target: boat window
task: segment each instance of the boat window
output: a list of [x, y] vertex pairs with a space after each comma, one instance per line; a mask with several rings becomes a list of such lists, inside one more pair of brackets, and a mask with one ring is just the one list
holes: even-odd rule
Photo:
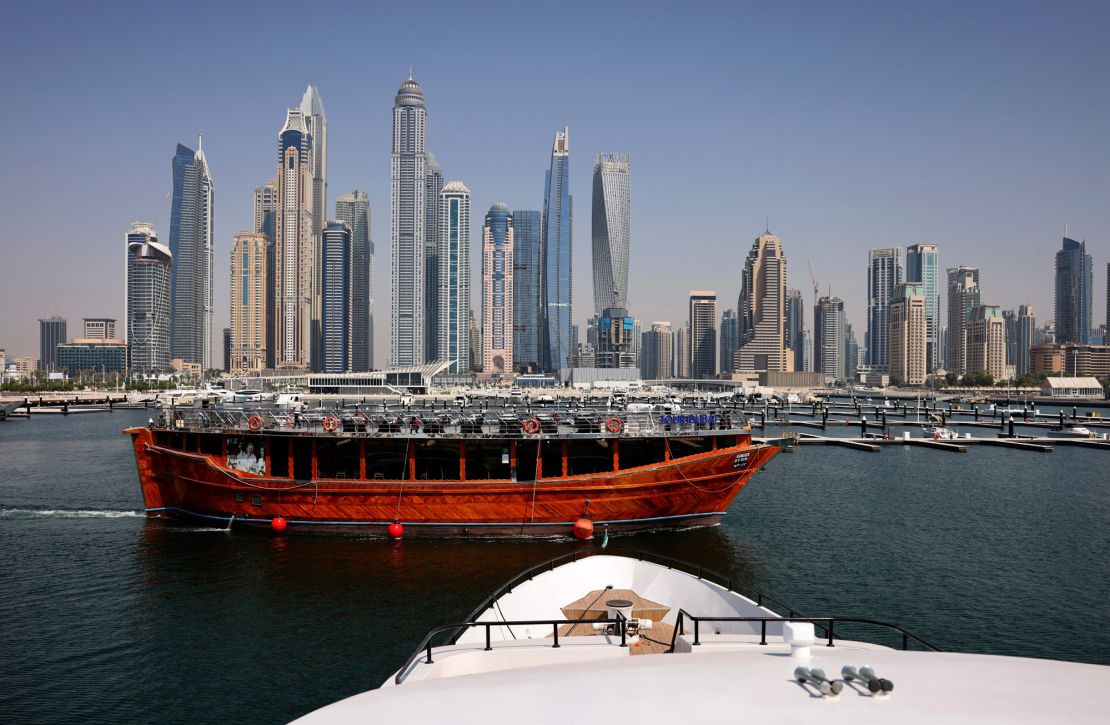
[[542, 442], [542, 477], [547, 478], [558, 478], [562, 476], [562, 441], [554, 441], [548, 440]]
[[613, 457], [612, 450], [607, 440], [601, 439], [568, 440], [568, 474], [573, 476], [613, 471]]
[[357, 440], [352, 438], [334, 439], [326, 439], [322, 438], [317, 440], [317, 462], [318, 476], [323, 479], [357, 479], [359, 475], [360, 448]]
[[621, 470], [656, 464], [663, 462], [665, 454], [665, 444], [663, 438], [635, 439], [620, 439], [619, 448], [619, 461]]
[[222, 452], [222, 436], [214, 434], [200, 434], [200, 449], [202, 454], [211, 455], [220, 455]]
[[399, 480], [403, 478], [408, 478], [407, 459], [407, 441], [396, 439], [371, 439], [366, 441], [366, 456], [367, 478], [371, 480]]
[[311, 461], [312, 457], [311, 443], [311, 439], [305, 438], [296, 438], [292, 440], [294, 456], [294, 478], [298, 480], [311, 480], [312, 465]]
[[227, 442], [227, 453], [226, 464], [229, 469], [247, 473], [264, 475], [266, 471], [265, 466], [265, 456], [261, 437], [250, 436], [241, 438], [237, 437], [228, 437]]
[[466, 480], [510, 479], [509, 446], [509, 441], [469, 441], [465, 443], [466, 465]]
[[670, 438], [670, 446], [672, 458], [679, 458], [693, 455], [705, 452], [710, 450], [710, 442], [708, 438], [696, 437], [698, 438]]
[[282, 437], [273, 437], [267, 439], [267, 444], [269, 448], [270, 458], [270, 475], [274, 477], [279, 477], [284, 478], [289, 477], [288, 462], [289, 447], [288, 449], [289, 439]]
[[[531, 481], [535, 480], [536, 474], [536, 466], [539, 447], [537, 441], [530, 441], [527, 440], [518, 442], [517, 447], [517, 481]], [[557, 469], [561, 472], [561, 468]]]
[[460, 455], [458, 442], [454, 440], [426, 440], [413, 443], [416, 447], [416, 480], [457, 480], [459, 476], [459, 467]]

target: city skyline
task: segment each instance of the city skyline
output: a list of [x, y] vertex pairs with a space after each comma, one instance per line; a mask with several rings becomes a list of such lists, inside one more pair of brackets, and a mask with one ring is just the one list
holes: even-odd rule
[[[842, 95], [829, 109], [837, 137], [823, 131], [768, 166], [763, 148], [811, 130], [796, 114], [798, 97], [815, 94], [801, 66], [789, 63], [763, 82], [740, 67], [700, 49], [652, 79], [654, 98], [643, 87], [655, 66], [617, 72], [630, 88], [625, 110], [597, 109], [600, 91], [586, 82], [586, 67], [572, 66], [520, 120], [491, 129], [479, 122], [481, 80], [458, 79], [445, 53], [429, 52], [418, 58], [385, 36], [379, 48], [305, 60], [294, 70], [281, 58], [271, 80], [258, 82], [249, 63], [233, 64], [211, 91], [190, 82], [154, 98], [158, 120], [74, 157], [92, 161], [108, 153], [120, 178], [77, 198], [71, 219], [61, 219], [51, 243], [67, 252], [76, 270], [35, 288], [17, 279], [1, 293], [9, 314], [0, 324], [0, 342], [13, 354], [31, 354], [37, 347], [36, 319], [55, 312], [71, 320], [94, 314], [124, 318], [121, 264], [109, 251], [131, 219], [153, 219], [160, 239], [168, 239], [168, 211], [158, 212], [168, 188], [164, 163], [175, 142], [203, 132], [213, 174], [221, 189], [215, 236], [215, 312], [210, 343], [217, 350], [216, 332], [228, 325], [226, 264], [234, 232], [250, 228], [250, 190], [272, 175], [273, 118], [306, 83], [315, 83], [329, 100], [329, 184], [366, 189], [378, 210], [370, 237], [388, 254], [388, 101], [411, 62], [434, 102], [433, 142], [445, 166], [468, 181], [479, 209], [502, 197], [513, 208], [538, 208], [543, 200], [536, 180], [552, 128], [574, 125], [576, 154], [571, 155], [570, 191], [582, 199], [589, 189], [588, 160], [609, 147], [637, 156], [636, 256], [631, 263], [629, 288], [638, 320], [680, 319], [689, 288], [717, 288], [725, 301], [734, 297], [744, 248], [767, 215], [790, 247], [789, 287], [807, 287], [800, 263], [811, 258], [820, 286], [845, 300], [847, 318], [862, 330], [864, 291], [858, 281], [859, 253], [871, 246], [903, 246], [922, 241], [939, 244], [942, 269], [963, 264], [984, 269], [986, 298], [1008, 310], [1027, 303], [1052, 315], [1052, 280], [1046, 273], [1065, 222], [1078, 240], [1086, 239], [1096, 267], [1105, 264], [1110, 227], [1093, 190], [1105, 187], [1106, 152], [1094, 139], [1109, 104], [1090, 72], [1072, 64], [1105, 58], [1105, 50], [1093, 47], [1094, 28], [1106, 26], [1104, 9], [1084, 23], [1074, 11], [1015, 14], [1012, 22], [1022, 27], [1069, 28], [1079, 34], [1071, 59], [1023, 60], [1017, 41], [995, 40], [996, 60], [973, 57], [967, 81], [945, 63], [928, 71], [927, 29], [941, 24], [937, 17], [863, 19], [860, 34], [878, 25], [890, 31], [873, 50], [842, 50], [829, 73], [875, 61], [899, 41], [911, 52], [893, 63], [903, 71], [947, 80], [942, 96], [968, 94], [997, 61], [1015, 66], [1000, 77], [1005, 87], [1022, 82], [1025, 99], [1012, 91], [993, 109], [973, 97], [960, 122], [944, 113], [944, 127], [927, 129], [936, 90], [914, 106], [908, 91], [883, 84], [866, 131], [884, 130], [877, 139], [854, 136], [840, 122], [867, 85], [843, 76]], [[19, 38], [13, 47], [29, 59], [42, 59], [37, 93], [51, 117], [42, 129], [30, 128], [30, 149], [15, 151], [16, 168], [28, 170], [27, 184], [4, 181], [2, 236], [8, 259], [27, 262], [16, 241], [27, 238], [49, 195], [29, 196], [51, 181], [64, 191], [70, 182], [58, 171], [71, 131], [59, 104], [84, 97], [75, 84], [50, 81], [68, 52], [92, 59], [78, 77], [98, 66], [96, 47], [117, 38], [111, 29], [100, 39], [80, 39], [52, 62]], [[659, 144], [660, 137], [688, 134], [687, 122], [670, 107], [698, 77], [725, 86], [767, 90], [790, 122], [778, 132], [753, 115], [750, 93], [718, 92], [709, 102], [716, 112], [698, 137], [713, 139], [711, 154], [685, 143]], [[1074, 105], [1079, 92], [1091, 94], [1077, 118], [1014, 118], [1014, 107]], [[580, 325], [590, 309], [589, 257], [579, 243], [573, 270], [581, 281], [572, 299]], [[340, 81], [343, 61], [369, 53], [368, 86], [354, 95]], [[474, 71], [498, 69], [517, 88], [536, 65], [518, 69], [478, 54]], [[974, 10], [945, 43], [966, 43], [969, 34], [988, 25], [987, 12]], [[821, 10], [813, 7], [810, 21], [787, 33], [787, 41], [827, 43], [816, 31]], [[883, 128], [882, 121], [900, 116], [898, 101], [927, 112], [901, 132]], [[85, 80], [108, 100], [135, 88], [134, 72], [119, 68], [118, 89]], [[762, 168], [758, 182], [717, 175], [742, 161]], [[1092, 325], [1103, 323], [1105, 275], [1095, 275]], [[1066, 163], [1066, 178], [1040, 181], [1030, 171]], [[904, 178], [896, 169], [931, 152], [940, 156]], [[378, 367], [387, 363], [388, 324], [377, 329]], [[632, 20], [650, 35], [668, 27], [665, 17]], [[724, 7], [706, 11], [726, 28], [739, 16]], [[755, 28], [781, 28], [786, 20], [759, 13]], [[573, 236], [587, 240], [589, 216], [579, 213]], [[676, 239], [699, 254], [672, 254]], [[968, 173], [965, 183], [951, 178], [952, 164]], [[228, 57], [215, 52], [200, 63], [225, 63]], [[730, 137], [739, 117], [750, 132]], [[854, 157], [844, 160], [836, 145], [852, 146]], [[94, 118], [104, 111], [95, 104], [82, 110]], [[1014, 155], [1008, 144], [1021, 138], [1024, 149]], [[379, 274], [375, 286], [384, 293], [390, 283]], [[666, 275], [657, 264], [668, 251]], [[938, 185], [942, 164], [948, 187]], [[1062, 90], [1057, 77], [1071, 73]], [[389, 20], [388, 10], [371, 16]]]

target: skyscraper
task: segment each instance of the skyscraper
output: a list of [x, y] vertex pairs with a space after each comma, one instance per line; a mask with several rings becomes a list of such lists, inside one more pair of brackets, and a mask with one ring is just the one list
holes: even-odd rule
[[1033, 305], [1020, 305], [1018, 309], [1016, 328], [1015, 357], [1014, 363], [1016, 375], [1020, 376], [1032, 372], [1030, 351], [1036, 340], [1036, 320]]
[[266, 352], [265, 368], [275, 367], [275, 319], [276, 299], [275, 294], [276, 272], [275, 264], [276, 256], [275, 248], [277, 215], [279, 206], [276, 180], [270, 180], [265, 184], [255, 188], [253, 208], [254, 224], [253, 231], [263, 236], [266, 241], [266, 261], [265, 320], [266, 326], [264, 344]]
[[171, 294], [171, 357], [179, 358], [188, 363], [199, 363], [204, 371], [212, 368], [212, 332], [213, 238], [214, 186], [199, 138], [196, 152], [179, 143], [172, 163], [173, 183], [169, 245], [173, 260]]
[[469, 327], [471, 316], [470, 289], [470, 192], [460, 181], [452, 181], [445, 185], [440, 194], [439, 227], [438, 330], [439, 334], [438, 351], [439, 359], [451, 362], [446, 372], [465, 373], [471, 369]]
[[437, 163], [434, 154], [427, 150], [426, 155], [425, 188], [425, 278], [426, 279], [424, 304], [425, 358], [428, 362], [438, 359], [438, 273], [439, 195], [444, 185], [444, 175]]
[[318, 261], [315, 229], [318, 223], [313, 211], [317, 207], [313, 194], [315, 183], [313, 176], [316, 166], [313, 156], [313, 142], [304, 113], [300, 108], [290, 108], [285, 123], [279, 134], [277, 177], [278, 207], [275, 228], [275, 314], [274, 330], [275, 346], [274, 363], [277, 368], [307, 369], [311, 367], [313, 350], [319, 346], [313, 343], [313, 314]]
[[322, 323], [321, 372], [342, 373], [350, 370], [351, 286], [352, 231], [346, 222], [334, 220], [328, 222], [323, 231], [321, 270]]
[[884, 371], [888, 369], [888, 359], [889, 345], [887, 337], [889, 332], [889, 304], [894, 292], [895, 287], [903, 281], [903, 271], [900, 247], [891, 248], [873, 248], [869, 250], [868, 267], [868, 323], [867, 334], [868, 362], [872, 369]]
[[947, 271], [948, 279], [948, 312], [946, 365], [947, 371], [962, 375], [969, 372], [967, 354], [967, 336], [971, 310], [980, 304], [979, 275], [978, 268], [961, 266]]
[[67, 336], [67, 321], [59, 316], [55, 315], [45, 319], [39, 319], [40, 329], [40, 346], [39, 369], [43, 371], [52, 372], [58, 368], [57, 351], [57, 345], [68, 341]]
[[630, 249], [630, 164], [628, 155], [610, 154], [598, 154], [593, 165], [592, 229], [592, 244], [594, 311], [598, 316], [608, 308], [628, 308], [628, 276]]
[[845, 350], [846, 324], [843, 301], [837, 297], [823, 296], [818, 301], [814, 313], [814, 370], [825, 374], [826, 379], [840, 380], [846, 378]]
[[243, 231], [234, 236], [231, 256], [230, 331], [230, 357], [228, 370], [233, 373], [258, 372], [268, 363], [266, 331], [269, 327], [267, 319], [273, 311], [265, 304], [268, 289], [273, 289], [266, 277], [270, 266], [268, 259], [269, 246], [265, 235]]
[[231, 328], [223, 328], [222, 332], [223, 344], [223, 366], [221, 369], [225, 372], [230, 372], [231, 368]]
[[125, 236], [126, 254], [126, 321], [125, 325], [130, 369], [134, 372], [143, 373], [161, 372], [170, 368], [170, 309], [172, 266], [172, 256], [169, 248], [159, 243], [152, 226], [142, 222], [133, 222]]
[[1061, 250], [1056, 253], [1055, 300], [1056, 343], [1073, 343], [1088, 344], [1090, 340], [1092, 304], [1093, 270], [1092, 257], [1086, 253], [1085, 241], [1078, 242], [1065, 236]]
[[889, 370], [892, 382], [896, 379], [905, 385], [921, 385], [925, 383], [927, 354], [927, 304], [924, 283], [903, 283], [896, 286], [890, 303], [888, 345]]
[[805, 371], [810, 369], [812, 363], [807, 368], [804, 350], [805, 346], [805, 309], [803, 296], [800, 290], [792, 289], [786, 291], [785, 310], [785, 327], [784, 334], [787, 351], [788, 363], [793, 357], [791, 369], [795, 371]]
[[642, 333], [640, 367], [641, 365], [641, 377], [645, 380], [655, 380], [671, 378], [673, 374], [673, 336], [670, 321], [657, 321], [652, 323], [650, 331]]
[[707, 379], [716, 377], [717, 367], [716, 303], [717, 299], [715, 291], [691, 290], [689, 300], [690, 377], [697, 379]]
[[309, 330], [309, 356], [311, 370], [322, 371], [322, 332], [321, 328], [322, 304], [322, 265], [321, 261], [322, 247], [322, 231], [327, 215], [327, 125], [322, 102], [315, 86], [309, 85], [306, 89], [299, 107], [302, 114], [311, 148], [311, 154], [308, 173], [311, 195], [308, 204], [312, 225], [309, 231], [309, 236], [314, 262], [310, 284], [311, 294]]
[[555, 134], [552, 150], [550, 167], [545, 177], [545, 204], [543, 222], [543, 269], [541, 275], [544, 310], [544, 368], [553, 371], [568, 366], [571, 350], [572, 300], [572, 222], [573, 210], [569, 184], [569, 128], [565, 127], [563, 131]]
[[[856, 373], [861, 362], [861, 353], [859, 343], [854, 331], [853, 325], [845, 320], [844, 329], [844, 359], [843, 366], [846, 379], [855, 379]], [[812, 349], [810, 354], [815, 354]], [[813, 339], [809, 342], [813, 345]]]
[[514, 286], [514, 313], [513, 360], [518, 369], [536, 371], [543, 365], [541, 352], [543, 311], [540, 281], [542, 264], [541, 247], [541, 212], [537, 210], [517, 210], [512, 212], [514, 223], [514, 251], [513, 264]]
[[740, 371], [792, 371], [792, 360], [788, 361], [785, 349], [785, 299], [786, 261], [779, 238], [768, 231], [756, 238], [746, 260], [742, 273], [741, 291], [738, 301], [739, 347], [735, 357], [735, 370]]
[[391, 158], [390, 227], [391, 279], [391, 343], [390, 362], [391, 366], [418, 365], [425, 363], [425, 304], [426, 284], [438, 284], [436, 279], [426, 280], [426, 184], [426, 109], [422, 88], [410, 77], [401, 84], [395, 98], [393, 113], [393, 136]]
[[906, 249], [906, 282], [922, 284], [924, 288], [926, 315], [926, 359], [927, 371], [931, 372], [941, 366], [941, 350], [939, 342], [940, 322], [939, 268], [937, 246], [933, 244], [913, 244]]
[[481, 346], [482, 369], [484, 373], [502, 375], [513, 372], [514, 296], [514, 218], [504, 203], [495, 203], [489, 208], [483, 228], [482, 281], [482, 341]]
[[673, 349], [674, 377], [678, 378], [687, 379], [691, 377], [690, 340], [690, 328], [688, 320], [676, 330], [673, 337], [674, 345]]
[[734, 371], [734, 360], [738, 347], [739, 323], [735, 312], [732, 308], [723, 310], [721, 317], [720, 326], [719, 361], [719, 368], [721, 372], [730, 373]]
[[374, 261], [374, 245], [370, 237], [370, 207], [366, 191], [357, 191], [341, 196], [336, 200], [336, 219], [346, 223], [351, 230], [351, 273], [350, 277], [351, 295], [350, 370], [354, 372], [365, 372], [373, 369]]
[[990, 305], [975, 305], [969, 315], [966, 350], [967, 372], [974, 372], [985, 370], [996, 380], [1005, 379], [1005, 324], [999, 307]]

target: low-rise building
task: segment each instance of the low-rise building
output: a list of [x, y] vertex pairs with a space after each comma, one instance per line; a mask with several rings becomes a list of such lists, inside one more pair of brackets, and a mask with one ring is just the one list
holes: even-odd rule
[[1100, 382], [1095, 377], [1048, 377], [1041, 383], [1041, 394], [1046, 397], [1061, 398], [1080, 398], [1085, 399], [1096, 398], [1100, 399], [1105, 397], [1105, 392]]
[[81, 338], [57, 345], [57, 364], [59, 368], [68, 372], [71, 376], [80, 371], [86, 370], [107, 373], [125, 373], [127, 368], [127, 345], [124, 341], [110, 338], [100, 339]]

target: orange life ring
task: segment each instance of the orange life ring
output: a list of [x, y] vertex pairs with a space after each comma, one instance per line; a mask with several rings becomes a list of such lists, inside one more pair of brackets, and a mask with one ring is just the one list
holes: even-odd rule
[[324, 430], [330, 432], [334, 432], [338, 429], [340, 424], [338, 419], [331, 416], [326, 416], [323, 421], [323, 426]]
[[530, 434], [538, 433], [541, 427], [539, 421], [534, 418], [530, 418], [522, 421], [522, 427], [525, 433]]
[[621, 432], [623, 428], [623, 423], [618, 417], [612, 417], [606, 421], [606, 429], [611, 433], [615, 434]]
[[259, 415], [253, 415], [248, 418], [247, 424], [249, 429], [253, 431], [257, 431], [262, 429], [264, 425], [264, 421]]

